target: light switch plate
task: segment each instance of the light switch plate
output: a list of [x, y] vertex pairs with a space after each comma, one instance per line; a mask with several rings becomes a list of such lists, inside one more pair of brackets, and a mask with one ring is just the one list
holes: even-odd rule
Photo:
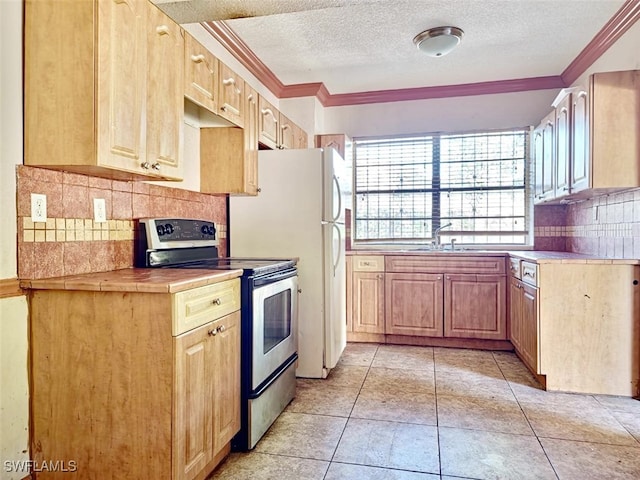
[[99, 198], [94, 198], [94, 223], [104, 223], [107, 221], [106, 216], [106, 204], [105, 199]]
[[33, 193], [31, 195], [31, 220], [34, 222], [47, 222], [47, 202], [46, 195]]

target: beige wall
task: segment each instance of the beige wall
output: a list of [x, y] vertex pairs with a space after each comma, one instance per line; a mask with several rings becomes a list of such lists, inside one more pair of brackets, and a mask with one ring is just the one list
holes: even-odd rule
[[[16, 164], [22, 163], [22, 89], [21, 84], [22, 0], [1, 0], [0, 5], [0, 206], [0, 279], [16, 278], [16, 206], [15, 202]], [[26, 472], [9, 472], [5, 467], [6, 461], [28, 460], [28, 400], [27, 349], [27, 306], [25, 297], [0, 298], [0, 480], [23, 479]]]

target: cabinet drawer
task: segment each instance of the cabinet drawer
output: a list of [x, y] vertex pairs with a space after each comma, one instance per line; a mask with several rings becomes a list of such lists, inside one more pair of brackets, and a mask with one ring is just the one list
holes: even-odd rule
[[385, 262], [383, 256], [362, 256], [358, 255], [352, 257], [353, 272], [384, 272], [385, 268]]
[[538, 264], [523, 261], [521, 264], [521, 277], [522, 281], [531, 285], [536, 286], [538, 285]]
[[422, 273], [468, 273], [491, 274], [505, 274], [505, 259], [503, 256], [497, 257], [484, 257], [456, 256], [453, 254], [445, 254], [441, 256], [432, 255], [414, 256], [388, 256], [385, 260], [385, 272]]
[[240, 309], [240, 278], [226, 281], [177, 293], [173, 297], [173, 311], [172, 334], [176, 336]]
[[509, 268], [510, 274], [514, 277], [518, 279], [521, 279], [521, 260], [516, 258], [509, 258]]

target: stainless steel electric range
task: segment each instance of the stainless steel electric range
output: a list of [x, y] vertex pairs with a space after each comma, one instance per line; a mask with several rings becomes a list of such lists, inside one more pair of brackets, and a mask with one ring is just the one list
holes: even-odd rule
[[295, 396], [295, 364], [297, 359], [298, 313], [298, 282], [296, 260], [288, 259], [241, 258], [219, 257], [215, 225], [211, 222], [200, 220], [168, 218], [147, 218], [139, 220], [136, 241], [136, 266], [147, 268], [176, 268], [221, 270], [242, 269], [241, 286], [241, 393], [241, 429], [232, 442], [235, 450], [251, 450], [273, 422]]

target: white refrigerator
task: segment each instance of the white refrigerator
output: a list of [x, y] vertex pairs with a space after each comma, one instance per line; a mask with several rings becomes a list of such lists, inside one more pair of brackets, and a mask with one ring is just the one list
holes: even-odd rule
[[255, 257], [298, 258], [298, 273], [299, 279], [298, 352], [299, 358], [296, 376], [310, 378], [325, 378], [331, 368], [335, 367], [346, 345], [345, 224], [344, 208], [350, 194], [351, 179], [345, 160], [333, 148], [327, 149], [260, 151], [258, 157], [258, 181], [261, 192], [255, 197], [231, 197], [229, 219], [230, 257]]

